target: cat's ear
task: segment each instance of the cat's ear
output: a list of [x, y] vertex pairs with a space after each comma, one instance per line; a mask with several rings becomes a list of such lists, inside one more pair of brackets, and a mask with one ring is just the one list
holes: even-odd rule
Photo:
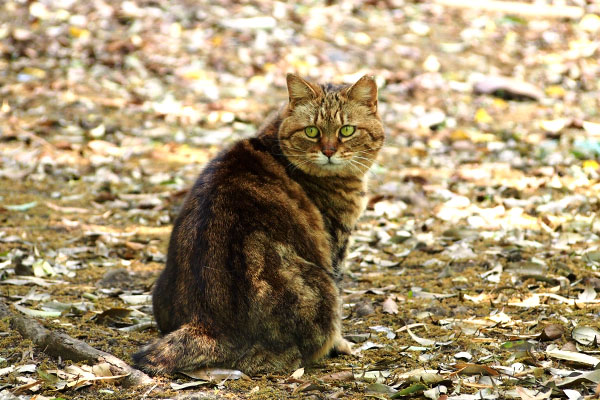
[[376, 110], [377, 106], [377, 86], [373, 77], [366, 75], [357, 81], [357, 82], [347, 89], [346, 94], [349, 100], [356, 102], [361, 103]]
[[307, 81], [296, 75], [287, 73], [287, 84], [290, 104], [292, 107], [297, 104], [306, 101], [319, 97], [321, 90], [319, 87]]

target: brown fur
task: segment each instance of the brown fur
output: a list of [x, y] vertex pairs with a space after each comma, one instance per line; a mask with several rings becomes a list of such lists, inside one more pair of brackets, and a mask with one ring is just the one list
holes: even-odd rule
[[[133, 357], [137, 366], [151, 373], [166, 373], [178, 370], [188, 370], [206, 366], [236, 368], [250, 374], [274, 371], [288, 371], [316, 360], [334, 349], [349, 354], [350, 346], [341, 336], [341, 307], [338, 284], [349, 235], [363, 208], [366, 186], [365, 174], [383, 143], [384, 133], [377, 111], [377, 89], [372, 78], [364, 77], [352, 86], [315, 85], [293, 75], [288, 75], [289, 105], [262, 128], [257, 137], [236, 143], [209, 163], [191, 190], [175, 223], [169, 246], [167, 264], [153, 290], [154, 314], [159, 328], [165, 336], [140, 350]], [[303, 130], [308, 126], [317, 126], [321, 132], [319, 138], [309, 138]], [[355, 134], [344, 138], [338, 132], [343, 125], [356, 126]], [[322, 153], [326, 150], [334, 155], [329, 158]]]

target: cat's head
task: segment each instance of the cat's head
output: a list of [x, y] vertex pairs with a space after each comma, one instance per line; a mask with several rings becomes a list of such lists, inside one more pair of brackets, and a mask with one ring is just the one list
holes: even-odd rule
[[384, 141], [384, 133], [382, 123], [377, 111], [377, 87], [372, 77], [364, 76], [351, 86], [317, 85], [292, 74], [288, 74], [287, 81], [289, 96], [289, 104], [284, 113], [282, 122], [279, 129], [279, 141], [282, 152], [293, 166], [311, 175], [320, 176], [363, 176], [371, 166]]

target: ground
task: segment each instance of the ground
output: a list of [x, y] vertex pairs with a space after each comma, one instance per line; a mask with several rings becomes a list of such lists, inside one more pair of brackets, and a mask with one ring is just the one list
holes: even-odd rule
[[368, 208], [356, 228], [344, 278], [344, 335], [355, 344], [356, 355], [328, 358], [288, 376], [249, 377], [216, 372], [218, 379], [197, 379], [178, 374], [157, 379], [155, 385], [127, 388], [102, 368], [52, 357], [9, 327], [11, 316], [0, 320], [0, 398], [92, 398], [103, 399], [172, 398], [201, 393], [207, 398], [370, 398], [493, 399], [599, 398], [599, 362], [600, 223], [598, 219], [600, 182], [600, 4], [596, 0], [537, 3], [534, 11], [491, 12], [488, 0], [455, 7], [462, 2], [424, 1], [273, 2], [143, 1], [4, 1], [0, 6], [0, 295], [14, 316], [33, 316], [52, 332], [63, 332], [130, 363], [133, 351], [159, 335], [152, 323], [149, 293], [164, 263], [170, 227], [188, 187], [208, 160], [235, 140], [253, 135], [268, 114], [286, 101], [285, 74], [292, 71], [314, 81], [353, 82], [365, 73], [377, 77], [380, 110], [388, 139], [372, 172]]

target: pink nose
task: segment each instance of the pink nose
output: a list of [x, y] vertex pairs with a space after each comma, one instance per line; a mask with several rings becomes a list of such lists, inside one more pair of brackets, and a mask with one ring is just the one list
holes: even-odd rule
[[329, 158], [335, 153], [336, 149], [333, 147], [325, 147], [321, 150], [324, 155], [325, 155]]

